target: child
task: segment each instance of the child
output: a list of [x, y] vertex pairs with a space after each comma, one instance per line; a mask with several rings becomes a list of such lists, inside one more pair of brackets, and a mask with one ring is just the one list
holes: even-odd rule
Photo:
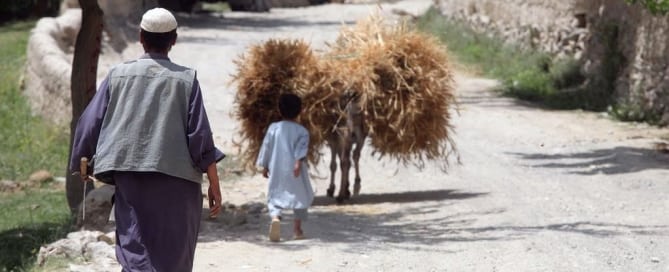
[[263, 169], [263, 177], [269, 178], [268, 195], [268, 209], [272, 220], [269, 232], [269, 240], [275, 242], [280, 241], [280, 222], [282, 209], [294, 209], [294, 230], [295, 239], [303, 239], [304, 235], [301, 225], [302, 221], [307, 219], [307, 209], [312, 203], [314, 196], [312, 188], [309, 180], [306, 159], [309, 142], [309, 135], [307, 129], [295, 121], [301, 110], [301, 101], [299, 97], [293, 94], [282, 94], [279, 100], [279, 111], [283, 120], [271, 124], [268, 129], [264, 138], [256, 164]]

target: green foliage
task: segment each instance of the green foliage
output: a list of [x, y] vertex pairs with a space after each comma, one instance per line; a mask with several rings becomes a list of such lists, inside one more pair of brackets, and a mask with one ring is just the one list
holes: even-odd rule
[[60, 7], [61, 0], [2, 0], [2, 4], [0, 4], [0, 22], [1, 22], [19, 19], [24, 19], [32, 16], [33, 17], [52, 16], [56, 15]]
[[205, 11], [210, 12], [221, 13], [230, 11], [230, 8], [227, 2], [203, 2], [202, 5], [202, 9]]
[[449, 52], [454, 57], [456, 62], [476, 67], [485, 75], [501, 80], [504, 84], [503, 93], [527, 100], [538, 102], [551, 107], [564, 109], [585, 108], [588, 102], [582, 99], [582, 92], [576, 91], [585, 79], [580, 70], [580, 66], [576, 61], [568, 60], [554, 61], [546, 54], [531, 50], [523, 50], [505, 43], [491, 35], [476, 32], [465, 24], [453, 21], [441, 15], [434, 7], [418, 20], [418, 26], [421, 30], [434, 35], [447, 44]]
[[63, 190], [55, 190], [38, 189], [38, 190], [8, 194], [4, 193], [0, 195], [0, 238], [0, 271], [21, 271], [31, 268], [35, 262], [35, 258], [41, 246], [61, 238], [70, 230], [70, 216]]
[[[34, 27], [34, 22], [16, 22], [0, 26], [0, 128], [0, 140], [0, 179], [24, 179], [32, 172], [39, 169], [46, 169], [52, 172], [64, 171], [68, 145], [67, 130], [53, 126], [32, 115], [26, 99], [21, 95], [20, 80], [23, 69], [29, 32]], [[15, 194], [0, 193], [0, 258], [0, 271], [22, 271], [31, 267], [40, 246], [53, 241], [63, 236], [70, 227], [70, 215], [63, 190], [51, 190], [39, 189]]]
[[635, 122], [645, 122], [651, 124], [658, 124], [661, 118], [661, 114], [647, 111], [642, 108], [638, 104], [624, 103], [618, 103], [608, 108], [608, 113], [615, 118], [622, 121]]
[[0, 27], [0, 128], [0, 138], [2, 142], [0, 146], [0, 178], [7, 179], [24, 179], [33, 172], [40, 169], [45, 169], [53, 173], [65, 172], [69, 136], [66, 128], [54, 126], [31, 114], [31, 110], [25, 97], [21, 94], [20, 85], [20, 80], [26, 58], [26, 47], [30, 29], [34, 26], [34, 22], [17, 22]]
[[634, 4], [639, 3], [645, 7], [652, 13], [658, 15], [663, 15], [667, 14], [668, 11], [669, 13], [669, 0], [626, 0], [627, 3]]

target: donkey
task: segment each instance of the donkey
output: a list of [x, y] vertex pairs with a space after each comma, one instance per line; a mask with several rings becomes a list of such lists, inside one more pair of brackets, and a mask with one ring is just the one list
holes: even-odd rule
[[331, 151], [331, 158], [330, 169], [331, 173], [330, 180], [330, 184], [327, 193], [327, 197], [334, 197], [335, 185], [335, 175], [337, 168], [337, 156], [340, 160], [341, 176], [340, 189], [336, 199], [338, 203], [342, 203], [345, 199], [349, 199], [351, 195], [349, 188], [349, 172], [351, 164], [351, 153], [352, 153], [355, 170], [355, 182], [353, 195], [357, 196], [361, 188], [361, 182], [359, 168], [359, 161], [362, 149], [369, 131], [365, 124], [364, 115], [361, 107], [359, 104], [359, 98], [353, 95], [346, 95], [342, 102], [344, 110], [345, 119], [337, 123], [326, 140]]

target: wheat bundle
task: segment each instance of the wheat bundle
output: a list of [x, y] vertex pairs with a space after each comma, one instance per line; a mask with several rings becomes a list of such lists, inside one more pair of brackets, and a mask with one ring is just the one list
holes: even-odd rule
[[388, 25], [378, 16], [373, 16], [353, 27], [342, 31], [336, 44], [332, 47], [334, 54], [354, 56], [346, 61], [349, 68], [364, 71], [370, 75], [365, 83], [358, 84], [367, 125], [370, 130], [371, 142], [376, 154], [396, 159], [404, 163], [413, 163], [421, 168], [426, 160], [441, 160], [447, 164], [447, 158], [455, 149], [452, 141], [451, 110], [455, 104], [453, 76], [444, 47], [433, 38], [410, 29], [406, 24]]
[[319, 124], [331, 123], [332, 115], [330, 106], [335, 100], [335, 95], [329, 91], [335, 88], [326, 88], [329, 82], [319, 67], [319, 63], [306, 42], [298, 40], [270, 40], [262, 44], [251, 47], [248, 53], [235, 60], [237, 71], [233, 76], [233, 82], [237, 83], [237, 92], [235, 98], [234, 117], [240, 122], [239, 139], [235, 142], [239, 148], [240, 161], [249, 170], [255, 169], [254, 164], [259, 152], [265, 132], [271, 123], [282, 119], [278, 111], [278, 100], [280, 95], [286, 93], [292, 93], [300, 96], [303, 101], [303, 112], [297, 120], [310, 131], [309, 162], [316, 163], [319, 159], [319, 150], [324, 141], [324, 137], [326, 128]]

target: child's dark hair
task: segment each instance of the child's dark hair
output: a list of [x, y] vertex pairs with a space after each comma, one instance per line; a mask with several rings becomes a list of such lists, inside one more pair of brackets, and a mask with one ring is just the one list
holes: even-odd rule
[[301, 111], [302, 107], [302, 103], [300, 98], [297, 95], [290, 93], [286, 94], [282, 94], [279, 99], [279, 111], [282, 117], [289, 119], [294, 119], [298, 116]]

